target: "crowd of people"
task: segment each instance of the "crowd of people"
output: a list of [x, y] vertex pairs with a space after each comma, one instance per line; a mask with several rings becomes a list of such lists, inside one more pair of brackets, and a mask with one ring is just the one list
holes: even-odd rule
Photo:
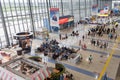
[[[64, 60], [62, 59], [66, 60], [70, 58], [69, 57], [72, 53], [76, 53], [75, 49], [66, 47], [64, 46], [60, 47], [59, 44], [60, 43], [55, 40], [52, 40], [45, 43], [44, 41], [43, 44], [37, 49], [41, 52], [44, 52], [45, 55], [49, 55], [47, 54], [52, 53], [52, 57], [53, 59], [57, 59], [58, 58], [60, 60]], [[108, 39], [114, 39], [116, 40], [118, 35], [117, 34], [117, 27], [114, 27], [110, 28], [105, 26], [107, 25], [98, 25], [94, 28], [92, 28], [89, 30], [87, 35], [90, 36], [97, 37], [95, 36], [102, 37], [105, 35], [109, 36], [108, 37]], [[90, 40], [91, 44], [91, 45], [96, 46], [101, 49], [104, 48], [102, 49], [107, 49], [108, 47], [108, 43], [109, 42], [98, 39], [92, 39]], [[82, 49], [86, 50], [87, 48], [87, 46], [85, 42], [83, 45], [82, 41], [86, 42], [85, 41], [86, 35], [83, 35], [81, 40], [79, 40], [79, 47], [80, 45]], [[68, 39], [68, 35], [66, 34], [64, 34], [64, 36], [61, 34], [59, 34], [59, 38], [60, 40], [67, 39]], [[77, 29], [76, 31], [72, 31], [70, 34], [70, 36], [79, 36], [79, 33]], [[90, 54], [88, 57], [88, 60], [89, 64], [93, 62], [93, 55]], [[80, 62], [82, 62], [83, 58], [82, 54], [81, 56], [80, 54]], [[77, 23], [79, 24], [82, 22]]]
[[79, 34], [78, 30], [76, 31], [72, 31], [71, 36], [79, 36]]
[[106, 49], [108, 46], [108, 42], [105, 41], [92, 39], [91, 42], [91, 44], [100, 48], [102, 48]]
[[[59, 39], [61, 40], [68, 39], [68, 34], [59, 34]], [[71, 31], [73, 32], [69, 35], [74, 36], [79, 36], [79, 34], [78, 30], [76, 31]]]
[[93, 37], [97, 36], [101, 37], [105, 34], [109, 35], [108, 36], [108, 38], [112, 39], [116, 39], [117, 38], [116, 29], [115, 27], [111, 28], [108, 28], [104, 25], [100, 25], [102, 26], [96, 26], [95, 28], [91, 28], [88, 32], [88, 36], [93, 36]]
[[44, 53], [44, 55], [48, 55], [49, 53], [53, 53], [52, 56], [53, 59], [57, 59], [60, 55], [61, 57], [61, 59], [68, 59], [69, 55], [76, 52], [76, 50], [72, 48], [64, 47], [65, 46], [61, 47], [58, 45], [60, 43], [55, 40], [50, 40], [52, 41], [45, 42], [47, 43], [43, 42], [40, 47], [37, 48], [37, 50]]
[[69, 38], [68, 37], [68, 35], [66, 34], [59, 34], [59, 39], [62, 40]]

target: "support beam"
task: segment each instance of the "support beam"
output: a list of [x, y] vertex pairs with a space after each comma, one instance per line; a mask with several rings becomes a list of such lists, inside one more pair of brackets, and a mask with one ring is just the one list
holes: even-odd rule
[[[48, 15], [48, 22], [49, 22], [50, 32], [52, 32], [51, 26], [50, 26], [50, 11], [49, 11], [49, 8], [51, 8], [50, 0], [49, 0], [49, 3], [48, 0], [46, 0], [46, 4], [47, 4], [47, 15]], [[49, 7], [50, 6], [50, 7]]]
[[3, 29], [4, 31], [7, 44], [7, 47], [10, 46], [9, 35], [8, 37], [7, 27], [5, 23], [4, 15], [3, 12], [1, 2], [0, 0], [0, 12], [2, 21]]
[[89, 2], [90, 8], [89, 6], [90, 12], [90, 17], [92, 14], [92, 6], [93, 6], [91, 2], [91, 0], [89, 0]]
[[81, 9], [80, 0], [79, 1], [79, 21], [81, 16], [81, 10], [80, 12]]
[[32, 8], [31, 0], [28, 0], [28, 4], [30, 16], [31, 23], [31, 27], [33, 32], [33, 38], [35, 38], [35, 28], [33, 15], [32, 11], [33, 13]]
[[84, 0], [85, 2], [85, 17], [87, 17], [87, 6], [86, 8], [87, 4], [86, 6], [86, 0]]
[[61, 5], [62, 17], [64, 15], [63, 12], [63, 0], [61, 0]]
[[71, 13], [73, 16], [73, 1], [71, 0]]
[[46, 1], [49, 5], [49, 8], [51, 8], [51, 4], [50, 0], [46, 0]]

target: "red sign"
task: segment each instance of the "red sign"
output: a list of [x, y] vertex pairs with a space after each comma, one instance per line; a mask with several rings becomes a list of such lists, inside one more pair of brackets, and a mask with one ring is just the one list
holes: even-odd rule
[[64, 18], [59, 20], [59, 24], [63, 24], [68, 22], [68, 18]]
[[59, 11], [59, 8], [50, 8], [50, 11]]

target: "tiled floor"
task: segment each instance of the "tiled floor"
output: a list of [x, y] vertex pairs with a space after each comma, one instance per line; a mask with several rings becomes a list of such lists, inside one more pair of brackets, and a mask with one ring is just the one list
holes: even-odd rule
[[[86, 43], [87, 47], [87, 49], [85, 50], [80, 49], [77, 54], [80, 54], [80, 52], [83, 56], [83, 61], [81, 63], [77, 64], [70, 63], [69, 61], [59, 61], [65, 65], [66, 69], [73, 73], [73, 74], [75, 78], [75, 80], [96, 80], [96, 77], [100, 74], [102, 70], [104, 65], [105, 65], [107, 58], [108, 60], [109, 54], [110, 54], [114, 44], [115, 44], [115, 40], [109, 40], [106, 35], [105, 36], [101, 38], [99, 37], [93, 37], [96, 39], [101, 39], [103, 41], [107, 41], [109, 43], [109, 47], [106, 49], [101, 49], [97, 47], [90, 44], [90, 41], [92, 37], [87, 37], [84, 42], [83, 40], [81, 44]], [[82, 47], [78, 45], [80, 39], [82, 40], [82, 36], [85, 35], [85, 34], [89, 28], [95, 26], [93, 25], [79, 25], [79, 26], [67, 30], [67, 29], [63, 31], [60, 32], [63, 34], [67, 34], [65, 33], [69, 34], [74, 30], [78, 30], [80, 35], [78, 36], [80, 37], [75, 37], [69, 36], [68, 39], [64, 40], [59, 40], [59, 34], [54, 33], [50, 33], [50, 39], [55, 39], [60, 42], [60, 44], [67, 46], [68, 46], [77, 48]], [[114, 53], [109, 65], [108, 65], [107, 69], [106, 73], [107, 72], [109, 78], [110, 78], [109, 80], [113, 79], [114, 80], [115, 80], [116, 75], [120, 60], [120, 52], [119, 54], [120, 48], [120, 43], [116, 49], [115, 47], [115, 53]], [[35, 52], [34, 50], [44, 41], [42, 40], [37, 39], [33, 40], [32, 50], [31, 54], [33, 54], [33, 56]], [[93, 55], [93, 63], [89, 64], [87, 60], [90, 54]], [[55, 61], [53, 61], [50, 59], [49, 58], [48, 66], [49, 66], [53, 65]], [[118, 29], [118, 34], [120, 33], [120, 29]], [[39, 53], [36, 54], [40, 55]], [[103, 57], [100, 56], [102, 55]]]

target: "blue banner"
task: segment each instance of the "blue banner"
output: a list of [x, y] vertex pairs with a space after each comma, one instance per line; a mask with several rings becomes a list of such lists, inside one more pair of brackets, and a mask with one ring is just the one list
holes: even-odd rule
[[59, 28], [59, 8], [50, 8], [50, 25], [52, 29], [53, 32], [58, 32]]
[[104, 7], [104, 12], [107, 13], [108, 13], [109, 9], [109, 8], [108, 4], [105, 4]]

